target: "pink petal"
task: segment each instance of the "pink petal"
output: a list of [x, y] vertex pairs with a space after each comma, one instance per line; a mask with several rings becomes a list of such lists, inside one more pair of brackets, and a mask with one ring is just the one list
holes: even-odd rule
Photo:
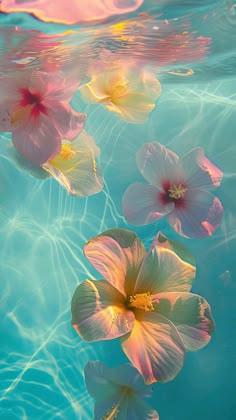
[[167, 216], [169, 222], [176, 231], [176, 232], [185, 237], [192, 238], [199, 238], [212, 235], [219, 226], [220, 225], [223, 213], [223, 208], [221, 203], [217, 197], [206, 191], [198, 189], [193, 189], [187, 193], [185, 198], [186, 204], [186, 208], [179, 208], [175, 210]]
[[47, 116], [41, 114], [36, 126], [32, 119], [24, 128], [19, 128], [14, 130], [12, 136], [12, 140], [14, 145], [21, 155], [22, 155], [31, 162], [38, 165], [41, 165], [48, 160], [53, 157], [60, 152], [61, 146], [61, 141], [57, 131], [53, 126]]
[[106, 280], [124, 295], [131, 289], [136, 278], [141, 264], [146, 252], [142, 243], [136, 235], [136, 234], [127, 230], [118, 228], [106, 231], [97, 237], [92, 239], [85, 245], [84, 250], [85, 256], [90, 262], [102, 275]]
[[153, 295], [158, 293], [176, 291], [187, 292], [191, 289], [193, 281], [195, 278], [195, 274], [196, 270], [194, 266], [181, 259], [180, 257], [171, 250], [167, 248], [155, 245], [151, 247], [143, 261], [138, 276], [136, 283], [134, 287], [133, 293], [140, 293], [149, 292]]
[[134, 322], [134, 314], [125, 308], [123, 296], [113, 287], [110, 284], [103, 280], [98, 281], [86, 280], [77, 287], [73, 296], [71, 305], [72, 317], [72, 325], [80, 336], [86, 341], [91, 341], [108, 340], [116, 338], [127, 333], [132, 329]]
[[67, 104], [63, 103], [59, 103], [49, 102], [47, 106], [48, 115], [58, 132], [62, 139], [66, 139], [71, 140], [75, 139], [81, 132], [84, 126], [86, 118], [86, 114], [79, 113], [75, 111]]
[[162, 217], [174, 209], [174, 204], [172, 203], [165, 205], [163, 205], [159, 199], [160, 190], [152, 185], [137, 183], [130, 186], [125, 192], [122, 200], [122, 204], [123, 212], [125, 217], [128, 222], [134, 225], [144, 225], [152, 223]]
[[157, 142], [143, 144], [141, 148], [137, 153], [136, 158], [138, 167], [141, 173], [146, 180], [151, 184], [155, 186], [161, 187], [163, 181], [167, 180], [176, 179], [177, 172], [179, 171], [178, 166], [179, 157], [173, 152]]
[[218, 168], [206, 158], [203, 149], [197, 148], [191, 151], [185, 155], [180, 159], [180, 163], [186, 174], [186, 180], [191, 188], [197, 188], [204, 189], [208, 188], [217, 187], [220, 185], [223, 175], [222, 171]]
[[214, 322], [212, 318], [210, 306], [203, 297], [190, 293], [177, 293], [171, 292], [169, 293], [162, 293], [158, 296], [159, 300], [156, 310], [157, 311], [168, 319], [173, 322], [180, 334], [184, 343], [186, 350], [193, 351], [200, 349], [208, 343], [215, 328]]
[[12, 127], [10, 122], [9, 113], [8, 109], [3, 106], [1, 106], [0, 111], [0, 132], [10, 132], [12, 131]]
[[179, 372], [183, 366], [185, 355], [185, 349], [181, 338], [176, 328], [171, 322], [161, 315], [153, 312], [135, 311], [136, 320], [134, 326], [131, 332], [121, 338], [121, 345], [126, 355], [143, 376], [146, 383], [161, 382], [172, 381]]

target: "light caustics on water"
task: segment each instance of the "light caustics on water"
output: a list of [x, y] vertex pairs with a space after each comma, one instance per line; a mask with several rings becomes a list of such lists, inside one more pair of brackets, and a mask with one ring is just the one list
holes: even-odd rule
[[[102, 352], [102, 346], [88, 344], [80, 341], [70, 326], [70, 301], [75, 288], [87, 278], [94, 279], [95, 273], [88, 265], [83, 255], [83, 246], [91, 238], [111, 227], [126, 225], [121, 206], [123, 191], [139, 176], [134, 155], [145, 142], [159, 141], [182, 155], [192, 148], [202, 146], [202, 139], [206, 139], [205, 152], [224, 173], [223, 184], [230, 187], [235, 171], [235, 141], [233, 132], [225, 136], [225, 127], [234, 120], [236, 99], [227, 80], [217, 81], [220, 75], [232, 74], [232, 67], [223, 64], [225, 57], [231, 62], [234, 58], [230, 45], [235, 38], [235, 6], [229, 2], [201, 2], [202, 10], [195, 13], [192, 1], [186, 2], [186, 16], [178, 1], [160, 1], [160, 9], [156, 8], [156, 2], [148, 2], [154, 15], [145, 12], [145, 2], [112, 2], [114, 7], [109, 10], [105, 2], [94, 2], [94, 8], [84, 8], [83, 29], [63, 27], [63, 32], [52, 34], [24, 28], [18, 15], [0, 15], [8, 20], [8, 24], [0, 29], [0, 71], [2, 75], [8, 70], [7, 63], [13, 63], [19, 71], [25, 68], [39, 69], [46, 68], [48, 72], [61, 68], [68, 77], [77, 77], [87, 84], [95, 67], [101, 73], [108, 68], [112, 71], [131, 57], [138, 66], [152, 71], [165, 86], [147, 123], [130, 128], [127, 123], [98, 105], [84, 103], [78, 92], [71, 103], [88, 115], [86, 127], [102, 151], [99, 163], [103, 170], [105, 188], [98, 196], [80, 199], [68, 195], [54, 179], [39, 180], [18, 169], [7, 153], [7, 136], [1, 134], [0, 230], [1, 240], [1, 315], [4, 340], [1, 340], [0, 395], [1, 414], [16, 419], [56, 419], [84, 419], [88, 416], [92, 417], [92, 401], [86, 392], [83, 381], [83, 369], [88, 360], [96, 360]], [[235, 244], [236, 235], [234, 214], [232, 209], [225, 211], [223, 222], [214, 237], [209, 239], [205, 258]], [[72, 1], [67, 17], [57, 8], [58, 16], [48, 14], [49, 2], [39, 2], [48, 9], [33, 11], [40, 18], [65, 23], [77, 23]], [[35, 7], [35, 2], [1, 1], [1, 7], [18, 8]], [[227, 265], [219, 274], [225, 284], [231, 283], [232, 275]], [[234, 207], [232, 193], [226, 188], [218, 194], [222, 202], [227, 199]], [[145, 227], [146, 246], [154, 235], [155, 227]], [[207, 81], [215, 76], [216, 80], [211, 84], [198, 85], [199, 79]], [[103, 25], [92, 26], [96, 20], [106, 21]], [[125, 13], [124, 19], [120, 21], [119, 13]], [[192, 87], [188, 86], [189, 81], [195, 81]], [[131, 17], [126, 12], [136, 11]], [[114, 21], [106, 22], [111, 15]], [[176, 17], [171, 7], [176, 7]], [[10, 340], [4, 341], [7, 334]]]

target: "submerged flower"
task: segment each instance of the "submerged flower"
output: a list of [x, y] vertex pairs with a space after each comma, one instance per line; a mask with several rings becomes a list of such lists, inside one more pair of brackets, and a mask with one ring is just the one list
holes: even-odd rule
[[86, 386], [89, 393], [95, 400], [94, 420], [110, 420], [114, 419], [119, 420], [159, 420], [159, 414], [141, 399], [151, 397], [152, 388], [144, 383], [143, 378], [135, 368], [129, 364], [120, 365], [114, 368], [110, 368], [98, 361], [87, 362], [84, 370]]
[[170, 381], [175, 377], [183, 366], [186, 350], [193, 351], [202, 348], [209, 342], [214, 326], [209, 305], [203, 298], [195, 294], [189, 293], [195, 276], [195, 269], [191, 255], [185, 247], [177, 242], [172, 242], [160, 234], [156, 237], [148, 253], [139, 239], [133, 232], [122, 229], [111, 229], [93, 239], [85, 245], [84, 251], [85, 255], [90, 262], [102, 275], [105, 280], [87, 280], [78, 286], [72, 299], [72, 324], [80, 336], [86, 341], [108, 340], [120, 337], [122, 347], [125, 353], [132, 363], [144, 377], [146, 383]]
[[0, 131], [8, 132], [12, 132], [12, 141], [17, 150], [27, 159], [33, 163], [40, 165], [52, 158], [61, 151], [61, 139], [73, 140], [82, 130], [85, 122], [86, 116], [73, 110], [69, 105], [69, 103], [79, 83], [72, 82], [63, 78], [59, 75], [29, 70], [23, 70], [0, 78], [1, 99], [0, 100]]
[[116, 69], [108, 72], [103, 72], [93, 76], [90, 82], [82, 86], [80, 90], [82, 97], [86, 102], [97, 103], [101, 104], [110, 111], [118, 114], [121, 118], [130, 123], [143, 123], [147, 120], [149, 113], [155, 108], [155, 100], [161, 95], [161, 86], [158, 80], [153, 75], [146, 71], [139, 72], [135, 70]]
[[45, 178], [51, 175], [61, 184], [65, 187], [70, 194], [85, 197], [95, 194], [101, 191], [104, 183], [101, 169], [97, 164], [95, 159], [100, 155], [100, 149], [96, 145], [95, 140], [84, 131], [75, 139], [71, 142], [62, 141], [61, 152], [51, 160], [42, 165], [42, 167], [31, 163], [18, 153], [15, 148], [8, 146], [8, 152], [21, 169], [25, 170], [35, 177], [40, 178]]
[[201, 148], [194, 149], [180, 158], [176, 154], [159, 143], [158, 142], [144, 144], [138, 152], [136, 158], [138, 167], [141, 173], [144, 177], [151, 185], [139, 183], [131, 185], [126, 191], [123, 197], [123, 212], [128, 222], [134, 225], [143, 225], [151, 223], [166, 215], [171, 226], [182, 236], [196, 238], [212, 235], [220, 224], [223, 212], [223, 208], [221, 203], [218, 198], [211, 194], [209, 190], [220, 185], [223, 174], [218, 168], [205, 157], [204, 152]]

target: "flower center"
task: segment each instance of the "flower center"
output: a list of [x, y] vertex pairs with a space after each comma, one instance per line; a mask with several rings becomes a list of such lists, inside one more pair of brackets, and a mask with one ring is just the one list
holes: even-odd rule
[[186, 186], [180, 183], [181, 184], [173, 184], [169, 187], [168, 192], [168, 196], [169, 198], [177, 200], [178, 199], [183, 198], [187, 190]]
[[152, 311], [154, 311], [152, 296], [149, 291], [145, 293], [141, 293], [133, 295], [135, 296], [130, 296], [128, 300], [128, 307], [130, 308], [134, 308], [141, 309], [147, 312]]
[[22, 107], [31, 106], [31, 115], [36, 118], [38, 117], [40, 113], [45, 113], [43, 114], [47, 115], [47, 111], [45, 106], [42, 103], [42, 97], [41, 93], [33, 93], [27, 88], [22, 88], [20, 89], [21, 97], [20, 106]]
[[75, 149], [70, 145], [67, 143], [63, 143], [61, 149], [60, 154], [59, 154], [61, 158], [68, 161], [69, 160], [73, 158], [76, 154], [76, 149]]

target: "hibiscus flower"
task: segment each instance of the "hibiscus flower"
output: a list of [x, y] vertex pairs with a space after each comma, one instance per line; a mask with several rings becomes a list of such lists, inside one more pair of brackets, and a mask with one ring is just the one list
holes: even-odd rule
[[78, 286], [72, 299], [72, 324], [79, 335], [86, 341], [108, 340], [120, 337], [121, 345], [127, 357], [143, 376], [146, 383], [171, 381], [176, 376], [183, 366], [186, 350], [194, 351], [203, 347], [209, 342], [214, 326], [209, 305], [203, 298], [195, 294], [189, 293], [195, 276], [195, 269], [191, 255], [185, 247], [177, 242], [168, 241], [163, 235], [158, 234], [147, 253], [144, 246], [135, 233], [122, 229], [111, 229], [88, 242], [85, 246], [84, 251], [85, 255], [90, 262], [102, 275], [105, 280], [86, 280]]
[[61, 75], [29, 70], [22, 70], [19, 72], [13, 72], [6, 76], [0, 77], [0, 88], [1, 92], [0, 107], [0, 131], [5, 132], [12, 132], [12, 141], [17, 150], [27, 159], [33, 163], [40, 165], [51, 159], [61, 151], [61, 139], [73, 140], [82, 130], [85, 123], [86, 115], [76, 112], [70, 107], [69, 102], [77, 88], [79, 83], [64, 79]]
[[109, 111], [117, 113], [119, 117], [130, 123], [144, 123], [155, 106], [155, 100], [161, 95], [161, 86], [158, 80], [150, 73], [146, 71], [139, 72], [134, 69], [127, 69], [119, 68], [113, 70], [96, 74], [92, 77], [91, 81], [80, 88], [80, 92], [84, 101], [91, 103], [98, 103], [102, 105]]
[[89, 393], [95, 400], [94, 420], [108, 419], [125, 420], [158, 420], [159, 416], [157, 412], [150, 407], [150, 406], [141, 399], [151, 397], [152, 388], [144, 383], [143, 378], [135, 368], [129, 364], [125, 364], [112, 368], [110, 368], [98, 361], [89, 361], [84, 370], [86, 386]]
[[157, 142], [144, 144], [138, 152], [136, 158], [138, 167], [142, 175], [151, 185], [139, 183], [132, 184], [125, 192], [122, 205], [124, 214], [126, 219], [130, 224], [137, 225], [144, 225], [149, 224], [165, 216], [172, 227], [182, 236], [192, 238], [197, 238], [212, 235], [220, 224], [223, 212], [223, 208], [219, 199], [209, 192], [209, 190], [219, 186], [223, 175], [220, 169], [218, 168], [205, 157], [203, 149], [199, 148], [194, 149], [180, 158], [173, 152]]
[[55, 178], [58, 182], [64, 186], [70, 194], [85, 197], [98, 193], [102, 190], [104, 183], [102, 172], [96, 161], [100, 154], [100, 150], [91, 136], [83, 130], [78, 137], [71, 142], [62, 141], [61, 150], [59, 154], [41, 166], [33, 164], [27, 160], [13, 147], [11, 143], [7, 145], [8, 154], [12, 158], [19, 168], [25, 170], [34, 177], [41, 179], [47, 178], [51, 176]]

